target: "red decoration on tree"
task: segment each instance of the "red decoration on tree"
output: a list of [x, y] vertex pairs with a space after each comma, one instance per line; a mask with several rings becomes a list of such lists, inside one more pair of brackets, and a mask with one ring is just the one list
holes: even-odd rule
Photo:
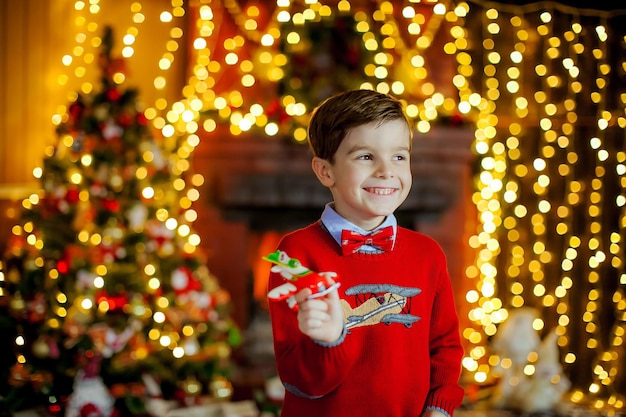
[[120, 204], [118, 200], [112, 199], [103, 199], [102, 202], [102, 206], [107, 210], [113, 212], [119, 212], [120, 208]]
[[65, 200], [69, 203], [74, 204], [78, 202], [79, 200], [79, 191], [76, 187], [72, 187], [67, 190], [65, 197]]

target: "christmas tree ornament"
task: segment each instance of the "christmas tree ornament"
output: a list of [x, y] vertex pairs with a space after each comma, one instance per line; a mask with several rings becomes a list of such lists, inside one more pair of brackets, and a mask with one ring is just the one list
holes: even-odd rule
[[76, 273], [76, 281], [75, 288], [78, 292], [83, 291], [89, 290], [94, 288], [94, 284], [96, 277], [97, 279], [97, 274], [85, 269], [79, 269]]
[[114, 138], [119, 138], [123, 134], [124, 130], [112, 120], [107, 120], [101, 130], [102, 132], [102, 136], [107, 140]]
[[232, 383], [228, 379], [223, 376], [218, 375], [213, 378], [214, 379], [210, 382], [209, 389], [211, 396], [217, 400], [222, 401], [228, 401], [232, 397], [234, 389]]
[[[21, 275], [17, 268], [10, 268], [7, 273], [5, 273], [7, 283], [16, 284], [21, 281]], [[10, 246], [14, 247], [16, 251], [20, 251], [24, 249], [24, 240], [17, 238], [11, 240], [9, 243]], [[0, 265], [1, 267], [1, 262]]]
[[17, 292], [11, 297], [9, 305], [11, 313], [18, 318], [24, 314], [26, 307], [26, 303], [22, 296], [21, 292]]
[[36, 392], [49, 392], [49, 388], [52, 382], [52, 374], [47, 371], [36, 371], [32, 373], [30, 379], [31, 385]]
[[131, 231], [136, 232], [140, 232], [143, 228], [145, 224], [146, 220], [148, 216], [148, 210], [146, 206], [140, 203], [134, 203], [126, 212], [126, 217], [128, 221], [128, 226]]
[[51, 351], [50, 346], [45, 336], [41, 335], [35, 341], [32, 346], [32, 351], [35, 356], [40, 359], [50, 357], [50, 353]]
[[202, 391], [202, 387], [201, 383], [197, 379], [197, 378], [193, 376], [189, 376], [183, 381], [182, 386], [186, 394], [190, 396], [195, 396], [199, 395]]
[[179, 384], [182, 391], [182, 402], [184, 406], [199, 405], [203, 387], [201, 383], [195, 376], [192, 375], [187, 377]]
[[24, 364], [20, 363], [15, 363], [11, 368], [9, 372], [9, 379], [8, 381], [11, 386], [16, 387], [21, 387], [25, 385], [30, 382], [30, 373]]
[[200, 352], [201, 348], [196, 336], [191, 336], [185, 338], [182, 345], [186, 355], [190, 357], [192, 357]]
[[185, 267], [178, 267], [172, 274], [171, 280], [171, 284], [176, 294], [186, 301], [188, 296], [190, 292], [194, 292], [200, 290], [202, 287], [201, 283], [194, 277], [190, 269]]
[[45, 294], [39, 292], [34, 295], [32, 299], [27, 302], [28, 320], [33, 323], [41, 322], [45, 319], [46, 309], [46, 305]]

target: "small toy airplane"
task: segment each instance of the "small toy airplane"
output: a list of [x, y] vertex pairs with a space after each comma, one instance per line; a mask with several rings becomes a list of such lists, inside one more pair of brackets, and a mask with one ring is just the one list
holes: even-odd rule
[[275, 301], [286, 300], [290, 308], [294, 309], [298, 308], [295, 299], [295, 294], [305, 288], [310, 288], [313, 294], [308, 298], [318, 298], [324, 296], [340, 286], [340, 282], [334, 282], [333, 278], [337, 277], [336, 272], [314, 272], [302, 265], [298, 259], [291, 258], [283, 251], [278, 250], [262, 258], [274, 264], [270, 271], [279, 273], [287, 282], [274, 288], [268, 292], [268, 298]]

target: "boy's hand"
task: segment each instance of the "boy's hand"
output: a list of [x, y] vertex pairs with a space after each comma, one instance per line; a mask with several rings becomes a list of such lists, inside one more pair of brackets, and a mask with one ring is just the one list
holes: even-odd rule
[[307, 288], [297, 293], [295, 297], [298, 304], [298, 317], [299, 329], [306, 335], [315, 340], [327, 343], [332, 343], [338, 340], [343, 331], [343, 311], [336, 288], [324, 297], [309, 299], [312, 294], [311, 290]]
[[435, 410], [430, 410], [422, 414], [422, 417], [446, 417], [446, 414], [443, 413]]

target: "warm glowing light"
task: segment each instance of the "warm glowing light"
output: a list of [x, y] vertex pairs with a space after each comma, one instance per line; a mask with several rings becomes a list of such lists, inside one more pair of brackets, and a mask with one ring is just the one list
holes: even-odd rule
[[[378, 2], [371, 15], [342, 0], [333, 8], [312, 0], [300, 3], [278, 0], [270, 24], [263, 23], [263, 2], [224, 2], [234, 27], [225, 40], [217, 29], [224, 14], [207, 4], [196, 5], [195, 38], [190, 39], [190, 75], [179, 102], [172, 102], [164, 96], [172, 84], [170, 72], [179, 58], [183, 29], [175, 23], [187, 13], [181, 2], [173, 1], [171, 9], [160, 12], [159, 21], [170, 29], [170, 38], [153, 64], [161, 72], [151, 81], [159, 97], [147, 106], [145, 115], [170, 149], [182, 144], [169, 155], [158, 155], [153, 148], [142, 151], [143, 162], [171, 164], [178, 174], [190, 169], [193, 149], [219, 135], [283, 138], [306, 143], [306, 119], [314, 105], [298, 95], [310, 87], [293, 75], [288, 47], [307, 51], [307, 24], [345, 12], [354, 16], [357, 46], [367, 64], [355, 71], [367, 79], [361, 86], [407, 98], [406, 112], [417, 132], [428, 134], [443, 121], [461, 116], [466, 127], [474, 130], [475, 175], [471, 199], [476, 208], [477, 227], [468, 244], [477, 254], [465, 273], [473, 285], [464, 296], [472, 310], [467, 314], [474, 327], [461, 330], [470, 346], [462, 364], [478, 385], [491, 381], [492, 366], [510, 367], [510, 363], [489, 353], [488, 342], [515, 307], [538, 306], [551, 314], [533, 324], [538, 329], [556, 327], [566, 363], [579, 365], [571, 331], [583, 321], [585, 347], [598, 352], [593, 381], [583, 392], [575, 390], [571, 397], [583, 402], [585, 395], [609, 392], [620, 363], [624, 333], [623, 323], [607, 338], [599, 310], [609, 304], [611, 316], [622, 317], [626, 314], [626, 299], [621, 288], [610, 296], [595, 288], [607, 278], [626, 285], [624, 250], [625, 164], [623, 149], [613, 147], [612, 129], [626, 128], [626, 92], [613, 90], [614, 84], [626, 68], [623, 58], [611, 61], [625, 40], [615, 38], [606, 18], [590, 24], [575, 15], [566, 26], [555, 23], [570, 12], [555, 8], [537, 10], [521, 6], [501, 8], [495, 4], [462, 2], [453, 6], [443, 2]], [[190, 224], [199, 216], [190, 206], [201, 199], [203, 181], [172, 181], [171, 185], [181, 196], [150, 182], [153, 172], [140, 166], [132, 177], [140, 183], [142, 199], [152, 202], [175, 201], [178, 211], [158, 211], [163, 234], [185, 241], [185, 253], [192, 253], [201, 243]], [[67, 73], [55, 79], [63, 85], [71, 78], [86, 78], [91, 31], [81, 29], [76, 46], [60, 60]], [[123, 37], [122, 56], [136, 60], [139, 24], [145, 21], [140, 1], [132, 4], [132, 26]], [[428, 60], [438, 53], [451, 61], [451, 96], [438, 91]], [[190, 353], [178, 334], [164, 328], [150, 332], [150, 339], [171, 350], [176, 359]], [[167, 280], [155, 265], [143, 267], [149, 292], [159, 293]], [[297, 93], [285, 93], [274, 102], [260, 100], [257, 90], [280, 82]], [[43, 240], [32, 226], [12, 229], [31, 247], [41, 249]], [[110, 243], [106, 234], [83, 230], [77, 237], [82, 244]], [[463, 19], [473, 13], [480, 14], [480, 39], [478, 43]], [[583, 286], [589, 287], [579, 318], [570, 306], [576, 293]], [[99, 2], [76, 2], [74, 7], [85, 14], [99, 12]], [[81, 172], [68, 172], [69, 187], [86, 188]], [[81, 138], [69, 134], [61, 140], [68, 153], [80, 145]], [[105, 288], [106, 269], [91, 278], [96, 288]], [[80, 156], [81, 167], [95, 167], [95, 154]], [[42, 203], [35, 193], [21, 203], [28, 209]], [[158, 324], [168, 321], [161, 311], [144, 313]], [[51, 118], [57, 127], [68, 115], [63, 107]], [[527, 377], [539, 372], [536, 362], [523, 367]], [[81, 80], [81, 91], [88, 92], [94, 88], [90, 81]], [[433, 39], [438, 30], [448, 38], [440, 44]], [[428, 23], [420, 7], [433, 7]], [[83, 190], [78, 201], [88, 202], [90, 190]], [[127, 77], [119, 72], [113, 81], [120, 85]], [[34, 178], [43, 178], [43, 168], [34, 168]], [[596, 69], [591, 79], [585, 72], [587, 67]], [[120, 175], [110, 181], [120, 187]], [[49, 278], [60, 279], [57, 270]], [[163, 299], [158, 308], [168, 308]]]

